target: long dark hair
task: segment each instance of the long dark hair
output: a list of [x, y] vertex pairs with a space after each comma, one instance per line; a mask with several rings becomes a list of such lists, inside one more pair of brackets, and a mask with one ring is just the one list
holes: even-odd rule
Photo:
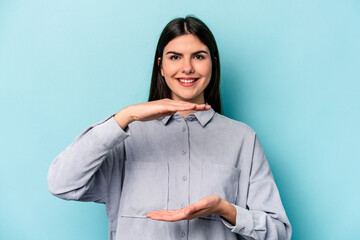
[[[199, 19], [188, 15], [187, 17], [174, 19], [166, 25], [161, 34], [156, 49], [152, 74], [150, 92], [149, 97], [149, 101], [159, 100], [165, 98], [171, 98], [171, 91], [162, 77], [160, 67], [162, 63], [162, 57], [165, 46], [176, 37], [187, 34], [192, 34], [198, 38], [201, 42], [207, 46], [210, 52], [212, 64], [212, 74], [210, 82], [204, 91], [205, 102], [211, 105], [215, 111], [221, 114], [220, 84], [220, 63], [217, 45], [214, 37], [209, 28]], [[158, 64], [158, 58], [160, 58], [160, 64]]]

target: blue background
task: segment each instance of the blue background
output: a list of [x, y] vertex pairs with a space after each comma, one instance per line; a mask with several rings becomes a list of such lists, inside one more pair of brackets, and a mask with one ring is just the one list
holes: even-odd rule
[[0, 4], [0, 125], [0, 159], [0, 239], [39, 240], [106, 239], [108, 226], [104, 205], [64, 201], [53, 197], [48, 191], [46, 178], [49, 164], [85, 128], [128, 105], [146, 101], [148, 96], [152, 63], [157, 41], [163, 27], [173, 18], [193, 14], [203, 20], [214, 33], [220, 52], [222, 68], [221, 91], [225, 115], [248, 124], [258, 133], [278, 185], [283, 203], [293, 227], [293, 239], [360, 239], [358, 228], [360, 189], [359, 171], [360, 97], [360, 2], [355, 0], [309, 0], [295, 1], [281, 0], [195, 1], [191, 0], [175, 1], [64, 0], [60, 1], [34, 0], [30, 1], [2, 0]]

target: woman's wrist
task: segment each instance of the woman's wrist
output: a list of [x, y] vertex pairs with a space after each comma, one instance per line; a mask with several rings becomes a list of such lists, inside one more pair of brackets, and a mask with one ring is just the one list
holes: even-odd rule
[[223, 218], [224, 218], [233, 225], [235, 226], [236, 224], [236, 217], [237, 211], [235, 207], [231, 204], [225, 200], [223, 198], [220, 204], [220, 206], [219, 215]]
[[126, 107], [124, 108], [114, 115], [114, 118], [120, 127], [124, 130], [130, 123], [134, 121], [129, 113], [129, 107]]

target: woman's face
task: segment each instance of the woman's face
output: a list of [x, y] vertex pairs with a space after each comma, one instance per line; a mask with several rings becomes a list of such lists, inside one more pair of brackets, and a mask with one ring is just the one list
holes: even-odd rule
[[[162, 58], [161, 73], [172, 93], [172, 99], [196, 103], [205, 103], [204, 96], [204, 91], [210, 81], [212, 73], [212, 63], [209, 49], [195, 36], [191, 34], [187, 34], [175, 38], [172, 40], [165, 46]], [[158, 60], [160, 63], [160, 58]]]

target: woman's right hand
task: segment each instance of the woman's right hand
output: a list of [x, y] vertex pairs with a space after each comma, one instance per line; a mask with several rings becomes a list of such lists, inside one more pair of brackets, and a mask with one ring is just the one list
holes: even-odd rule
[[122, 129], [126, 129], [127, 125], [134, 121], [148, 121], [173, 114], [179, 111], [198, 111], [209, 110], [212, 106], [203, 104], [198, 104], [182, 101], [177, 101], [169, 99], [162, 99], [160, 100], [153, 101], [132, 105], [131, 105], [119, 111], [114, 117], [117, 122]]

